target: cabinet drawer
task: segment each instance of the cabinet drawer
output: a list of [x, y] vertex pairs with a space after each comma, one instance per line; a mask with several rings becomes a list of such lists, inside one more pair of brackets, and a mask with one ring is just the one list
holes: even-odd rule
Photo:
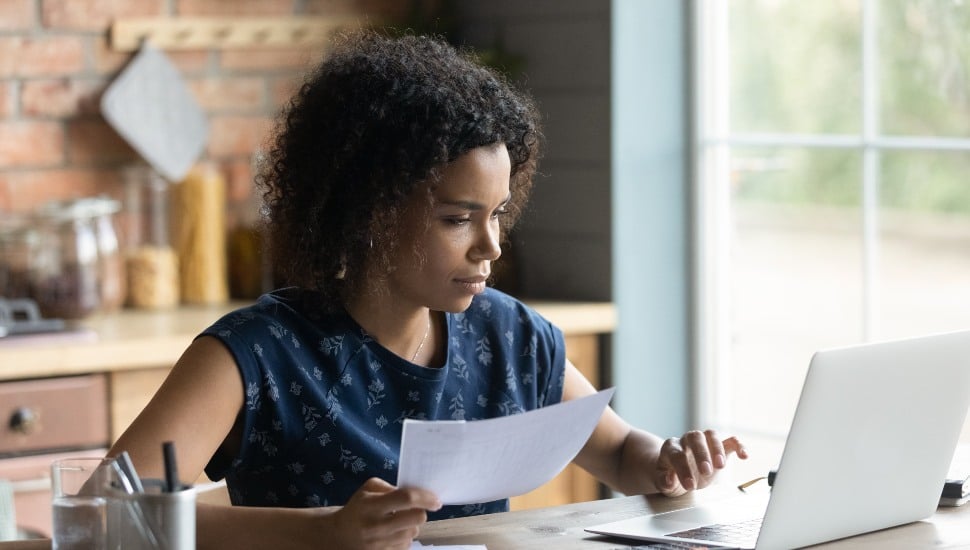
[[31, 380], [0, 382], [0, 455], [7, 455], [75, 448], [88, 448], [107, 445], [109, 441], [107, 392], [105, 375], [98, 374]]

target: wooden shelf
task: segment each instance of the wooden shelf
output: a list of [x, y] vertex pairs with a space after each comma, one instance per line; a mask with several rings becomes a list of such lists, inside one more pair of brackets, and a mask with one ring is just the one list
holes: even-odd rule
[[[99, 372], [106, 372], [171, 367], [196, 335], [224, 314], [245, 304], [231, 303], [215, 306], [188, 306], [169, 310], [153, 311], [127, 309], [81, 322], [82, 331], [74, 335], [56, 334], [17, 341], [12, 337], [0, 340], [0, 380]], [[582, 302], [527, 302], [542, 315], [561, 328], [566, 335], [612, 333], [616, 323], [615, 307], [610, 303]]]
[[355, 17], [146, 17], [117, 19], [110, 27], [110, 46], [117, 51], [136, 51], [144, 41], [149, 41], [157, 48], [166, 50], [222, 49], [293, 47], [303, 47], [327, 42], [336, 30], [359, 27], [361, 21]]

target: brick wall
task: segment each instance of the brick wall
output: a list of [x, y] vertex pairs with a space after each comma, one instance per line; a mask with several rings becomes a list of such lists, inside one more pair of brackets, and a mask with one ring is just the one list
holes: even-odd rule
[[[406, 15], [411, 3], [397, 0], [1, 0], [0, 5], [0, 213], [26, 211], [47, 200], [103, 194], [122, 197], [121, 167], [140, 159], [104, 120], [99, 111], [100, 95], [133, 55], [110, 50], [108, 32], [113, 19], [138, 16], [212, 16], [357, 15], [394, 21]], [[234, 206], [244, 203], [251, 190], [250, 158], [256, 146], [266, 139], [280, 107], [299, 82], [304, 68], [325, 53], [318, 47], [303, 49], [274, 49], [167, 51], [210, 120], [210, 137], [202, 160], [213, 160], [223, 168], [229, 184], [229, 219], [232, 223]]]

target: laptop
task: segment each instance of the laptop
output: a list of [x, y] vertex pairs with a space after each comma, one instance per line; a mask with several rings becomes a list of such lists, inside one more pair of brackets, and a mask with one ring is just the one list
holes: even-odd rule
[[[970, 403], [970, 330], [819, 351], [813, 355], [770, 493], [732, 497], [714, 503], [587, 527], [587, 532], [632, 539], [664, 542], [676, 547], [790, 549], [825, 542], [920, 520], [934, 514]], [[740, 529], [746, 525], [754, 529], [752, 534], [712, 540], [712, 533]]]

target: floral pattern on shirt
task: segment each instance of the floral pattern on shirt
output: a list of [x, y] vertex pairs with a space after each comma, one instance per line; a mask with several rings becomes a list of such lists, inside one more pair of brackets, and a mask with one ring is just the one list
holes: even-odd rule
[[[212, 479], [226, 478], [232, 502], [238, 505], [300, 507], [344, 504], [367, 478], [376, 476], [395, 484], [402, 426], [404, 419], [473, 420], [512, 415], [561, 401], [565, 368], [564, 345], [561, 331], [518, 300], [491, 288], [476, 298], [464, 313], [447, 314], [448, 359], [443, 368], [431, 369], [415, 365], [383, 348], [344, 313], [324, 317], [315, 312], [313, 292], [286, 288], [263, 296], [255, 304], [228, 314], [202, 333], [220, 339], [235, 357], [246, 389], [241, 419], [244, 434], [238, 456], [214, 455], [205, 471]], [[508, 500], [450, 506], [429, 515], [431, 520], [508, 510]]]

